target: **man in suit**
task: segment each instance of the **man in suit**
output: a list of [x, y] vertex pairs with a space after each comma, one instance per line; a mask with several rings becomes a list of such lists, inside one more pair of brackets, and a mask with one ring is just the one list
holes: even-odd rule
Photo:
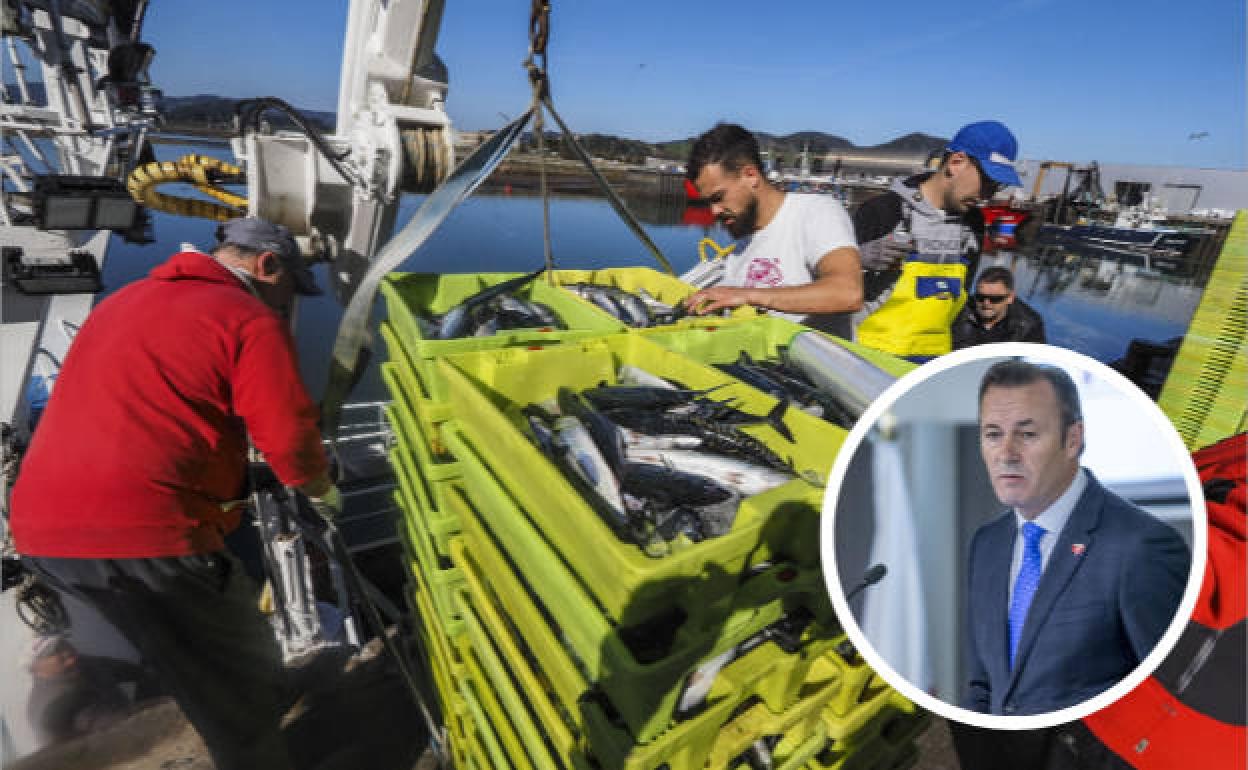
[[979, 398], [981, 454], [998, 499], [1012, 509], [977, 530], [970, 547], [967, 658], [968, 685], [962, 705], [970, 710], [1002, 716], [1047, 713], [1082, 703], [1123, 679], [1150, 653], [1174, 617], [1188, 578], [1191, 555], [1177, 531], [1105, 489], [1078, 461], [1084, 446], [1084, 426], [1076, 387], [1068, 374], [1055, 367], [1010, 360], [992, 365], [981, 382]]

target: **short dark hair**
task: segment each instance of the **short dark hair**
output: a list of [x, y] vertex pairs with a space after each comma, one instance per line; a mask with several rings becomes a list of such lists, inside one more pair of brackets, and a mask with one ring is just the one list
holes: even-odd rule
[[976, 286], [984, 282], [997, 283], [1003, 284], [1007, 289], [1012, 291], [1014, 288], [1014, 282], [1012, 272], [1007, 268], [1003, 266], [990, 266], [981, 271], [976, 280]]
[[686, 177], [695, 182], [703, 167], [710, 164], [720, 164], [727, 172], [739, 172], [746, 164], [752, 164], [761, 171], [763, 166], [759, 144], [753, 135], [746, 129], [736, 124], [720, 123], [696, 139], [691, 149], [687, 164]]
[[1055, 366], [1044, 364], [1035, 364], [1019, 359], [1010, 359], [994, 363], [982, 377], [979, 392], [979, 403], [981, 411], [984, 395], [990, 387], [1019, 387], [1042, 381], [1048, 381], [1055, 391], [1060, 411], [1063, 439], [1068, 428], [1075, 423], [1083, 420], [1081, 406], [1077, 388], [1071, 376], [1064, 370]]

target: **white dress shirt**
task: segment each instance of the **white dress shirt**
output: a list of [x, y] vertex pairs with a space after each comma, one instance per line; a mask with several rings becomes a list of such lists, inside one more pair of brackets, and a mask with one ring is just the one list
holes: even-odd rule
[[[1046, 531], [1039, 542], [1042, 559], [1042, 574], [1047, 565], [1055, 544], [1079, 499], [1087, 485], [1087, 472], [1080, 468], [1066, 491], [1054, 501], [1052, 505], [1031, 520]], [[1014, 541], [1009, 584], [1009, 601], [1012, 602], [1014, 587], [1021, 567], [1024, 545], [1022, 534], [1022, 526], [1027, 520], [1015, 509], [1016, 525], [1016, 534]]]

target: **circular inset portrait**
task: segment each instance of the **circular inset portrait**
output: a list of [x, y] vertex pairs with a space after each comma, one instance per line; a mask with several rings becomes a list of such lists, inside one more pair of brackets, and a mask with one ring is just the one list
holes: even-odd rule
[[1123, 376], [1086, 356], [1044, 345], [1007, 343], [977, 347], [945, 356], [906, 375], [870, 407], [851, 433], [832, 470], [823, 516], [822, 550], [829, 590], [847, 632], [874, 669], [911, 699], [951, 719], [980, 727], [1018, 729], [1046, 727], [1081, 718], [1123, 696], [1153, 671], [1177, 641], [1197, 598], [1205, 557], [1205, 509], [1195, 468], [1176, 431], [1157, 406]]

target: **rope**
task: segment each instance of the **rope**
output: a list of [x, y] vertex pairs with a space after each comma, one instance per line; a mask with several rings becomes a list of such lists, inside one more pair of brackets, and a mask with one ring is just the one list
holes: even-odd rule
[[559, 125], [564, 139], [573, 149], [576, 154], [589, 170], [595, 180], [603, 190], [608, 200], [618, 214], [667, 273], [672, 275], [676, 274], [671, 264], [628, 209], [622, 200], [598, 170], [589, 155], [579, 143], [553, 106], [548, 93], [544, 105]]
[[548, 95], [549, 82], [546, 70], [547, 59], [546, 48], [549, 38], [549, 23], [550, 5], [549, 0], [533, 0], [530, 15], [530, 43], [529, 54], [524, 63], [527, 70], [533, 93], [530, 111], [534, 113], [534, 128], [539, 159], [539, 187], [542, 204], [543, 222], [543, 252], [548, 282], [554, 283], [554, 264], [550, 226], [550, 207], [546, 157], [544, 114], [541, 105]]
[[548, 272], [553, 269], [549, 227], [549, 195], [547, 187], [543, 113], [542, 107], [548, 110], [560, 127], [564, 141], [568, 143], [602, 189], [609, 202], [625, 223], [643, 243], [666, 272], [675, 275], [673, 267], [596, 167], [591, 157], [582, 147], [554, 108], [550, 93], [546, 50], [549, 39], [550, 0], [533, 0], [531, 5], [529, 31], [530, 49], [524, 65], [527, 69], [534, 96], [531, 110], [534, 114], [539, 160], [540, 185], [543, 205], [543, 223], [546, 264]]

